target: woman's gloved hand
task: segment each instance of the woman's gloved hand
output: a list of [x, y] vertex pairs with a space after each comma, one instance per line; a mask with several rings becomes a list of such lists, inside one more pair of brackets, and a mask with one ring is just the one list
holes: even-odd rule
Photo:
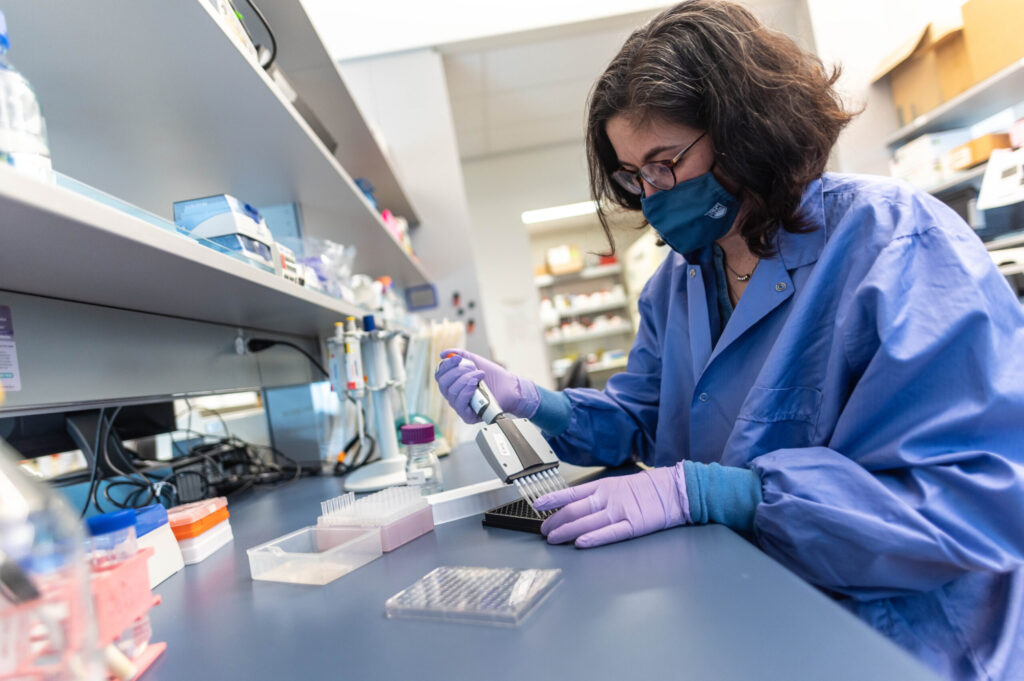
[[542, 496], [536, 502], [535, 507], [539, 512], [563, 507], [544, 521], [541, 531], [552, 544], [574, 541], [578, 548], [588, 548], [623, 540], [691, 522], [683, 466], [682, 462], [674, 466], [651, 469], [637, 474], [602, 479]]
[[448, 349], [440, 353], [443, 359], [434, 375], [442, 394], [460, 417], [467, 423], [476, 423], [481, 420], [470, 407], [470, 400], [480, 380], [484, 380], [502, 409], [511, 414], [524, 418], [531, 418], [535, 414], [540, 403], [540, 395], [536, 386], [533, 382], [514, 375], [493, 362], [462, 349]]

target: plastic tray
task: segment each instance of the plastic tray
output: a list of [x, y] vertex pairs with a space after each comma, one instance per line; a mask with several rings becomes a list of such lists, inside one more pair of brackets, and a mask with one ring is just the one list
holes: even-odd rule
[[210, 514], [192, 523], [180, 525], [176, 527], [172, 525], [172, 530], [175, 536], [179, 541], [197, 537], [201, 535], [230, 517], [227, 507], [222, 507]]
[[178, 541], [184, 564], [188, 565], [197, 563], [204, 560], [233, 539], [232, 529], [228, 520], [224, 520], [216, 526], [197, 537]]
[[311, 526], [296, 531], [247, 550], [252, 579], [302, 584], [324, 585], [382, 556], [380, 528], [329, 527]]
[[530, 569], [463, 567], [438, 567], [409, 587], [391, 597], [385, 604], [387, 617], [398, 617], [513, 626], [519, 625], [559, 583], [561, 574], [561, 569]]
[[[227, 500], [224, 496], [178, 506], [168, 510], [168, 520], [175, 535], [179, 540], [194, 537], [200, 534], [227, 517], [226, 512]], [[217, 521], [207, 519], [217, 514], [221, 509], [225, 509], [224, 513], [220, 514]]]

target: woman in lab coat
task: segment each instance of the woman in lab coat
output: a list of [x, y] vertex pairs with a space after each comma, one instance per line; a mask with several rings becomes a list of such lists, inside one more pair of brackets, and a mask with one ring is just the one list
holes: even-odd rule
[[603, 479], [540, 498], [537, 509], [559, 509], [542, 526], [549, 542], [592, 547], [679, 525], [718, 522], [750, 535], [765, 552], [835, 597], [857, 615], [950, 679], [1023, 679], [1024, 664], [1024, 312], [975, 234], [953, 211], [928, 195], [887, 178], [823, 173], [832, 145], [849, 118], [832, 87], [838, 76], [736, 4], [699, 0], [672, 7], [633, 34], [599, 80], [589, 101], [587, 143], [594, 200], [640, 211], [672, 252], [647, 284], [639, 300], [640, 327], [625, 371], [610, 378], [605, 389], [546, 390], [462, 349], [440, 363], [436, 377], [446, 398], [466, 421], [478, 421], [467, 403], [477, 383], [484, 378], [505, 410], [540, 425], [560, 458], [574, 464], [615, 466], [633, 460], [654, 467], [636, 475]]

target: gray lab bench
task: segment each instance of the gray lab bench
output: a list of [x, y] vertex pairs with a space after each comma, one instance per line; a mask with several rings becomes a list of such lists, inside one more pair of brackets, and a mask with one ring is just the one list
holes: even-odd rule
[[[259, 490], [229, 505], [234, 541], [199, 565], [189, 566], [156, 588], [164, 603], [151, 611], [154, 639], [167, 641], [168, 648], [142, 681], [183, 681], [187, 679], [244, 679], [248, 681], [307, 679], [470, 680], [574, 679], [627, 681], [655, 679], [870, 681], [934, 679], [916, 661], [734, 533], [722, 526], [681, 527], [618, 544], [589, 550], [547, 545], [538, 535], [483, 527], [479, 515], [450, 523], [323, 587], [251, 581], [245, 549], [316, 521], [320, 501], [340, 493], [340, 479], [321, 477], [298, 480], [278, 490]], [[385, 600], [441, 565], [563, 569], [562, 582], [523, 624], [515, 628], [385, 618]], [[444, 465], [449, 484], [465, 484], [485, 479], [478, 452], [462, 447]]]

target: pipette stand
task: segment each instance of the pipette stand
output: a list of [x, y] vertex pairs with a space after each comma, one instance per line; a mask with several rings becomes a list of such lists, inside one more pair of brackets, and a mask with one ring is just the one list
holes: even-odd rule
[[367, 390], [371, 392], [377, 446], [382, 458], [378, 461], [364, 466], [346, 476], [345, 490], [358, 493], [375, 491], [406, 483], [405, 465], [406, 458], [399, 448], [395, 427], [395, 417], [390, 394], [393, 387], [389, 370], [386, 344], [394, 332], [373, 330], [366, 332], [363, 354], [364, 364], [367, 375]]

